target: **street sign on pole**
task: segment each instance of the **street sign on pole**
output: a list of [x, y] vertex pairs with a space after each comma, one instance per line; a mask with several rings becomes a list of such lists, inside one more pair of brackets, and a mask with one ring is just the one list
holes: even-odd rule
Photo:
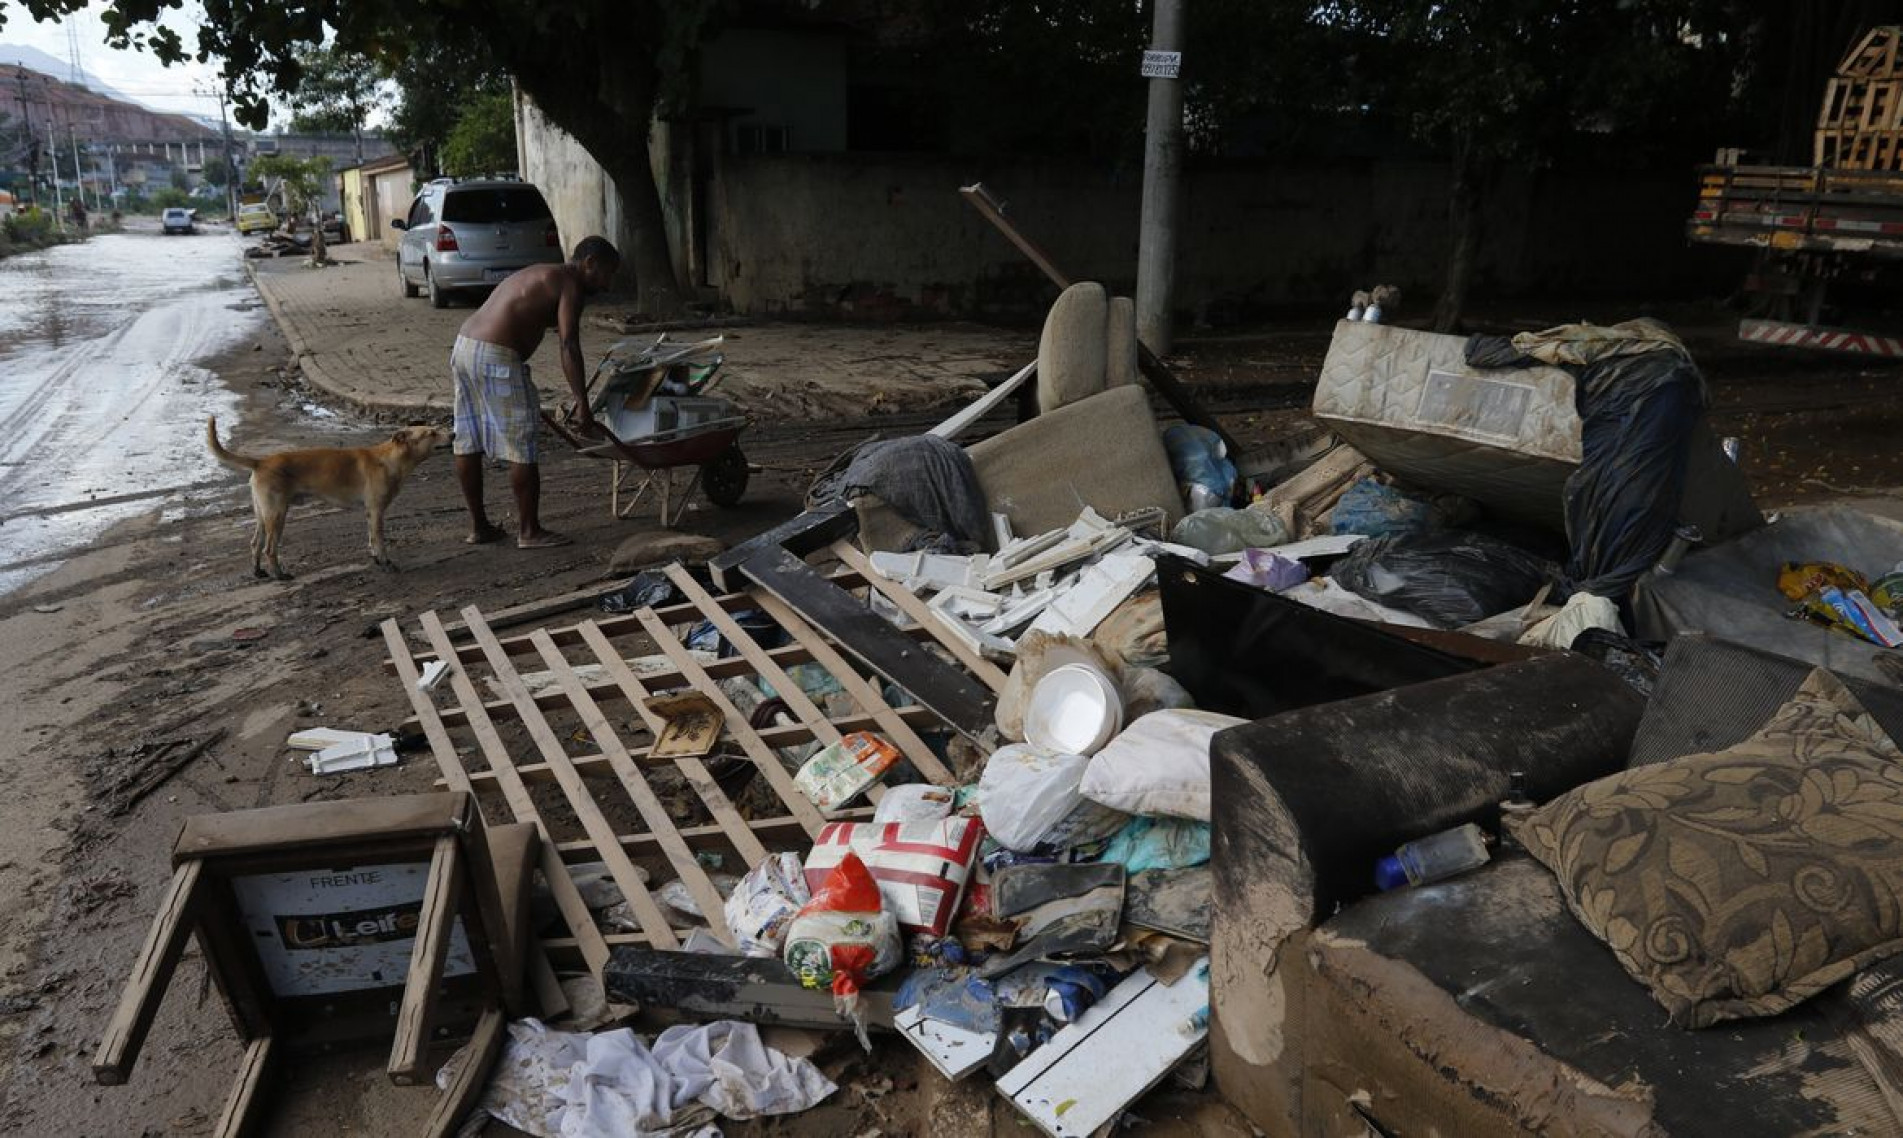
[[1146, 78], [1178, 79], [1180, 75], [1181, 51], [1172, 51], [1146, 50], [1143, 54], [1141, 69], [1141, 77]]

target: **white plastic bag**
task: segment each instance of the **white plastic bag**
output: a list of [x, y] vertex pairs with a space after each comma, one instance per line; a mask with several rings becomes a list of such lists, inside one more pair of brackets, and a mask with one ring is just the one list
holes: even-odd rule
[[1079, 788], [1090, 760], [1082, 756], [1053, 754], [1024, 745], [1008, 745], [993, 753], [980, 779], [980, 813], [988, 834], [1008, 849], [1023, 852], [1041, 845], [1064, 847], [1104, 839], [1118, 830], [1127, 821], [1122, 813], [1085, 800]]
[[1080, 784], [1080, 792], [1091, 801], [1134, 815], [1179, 817], [1208, 822], [1211, 815], [1209, 745], [1214, 733], [1246, 720], [1205, 711], [1180, 709], [1154, 712], [1139, 719], [1090, 760]]
[[939, 821], [949, 816], [953, 803], [953, 791], [926, 783], [915, 783], [889, 787], [877, 806], [872, 821], [877, 824]]
[[810, 897], [799, 855], [792, 852], [772, 853], [743, 877], [726, 900], [725, 917], [739, 951], [748, 956], [773, 957], [780, 955], [787, 926]]
[[1518, 641], [1522, 645], [1564, 649], [1569, 649], [1576, 638], [1589, 629], [1597, 628], [1624, 635], [1615, 601], [1581, 592], [1572, 595], [1558, 612], [1534, 624]]

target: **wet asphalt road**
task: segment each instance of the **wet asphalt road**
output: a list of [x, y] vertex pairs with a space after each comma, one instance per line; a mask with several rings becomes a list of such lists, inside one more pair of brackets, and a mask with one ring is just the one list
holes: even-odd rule
[[203, 363], [255, 336], [267, 316], [242, 271], [240, 241], [224, 231], [166, 238], [155, 231], [105, 235], [86, 242], [0, 260], [0, 595], [49, 570], [116, 523], [159, 507], [178, 508], [205, 493], [227, 492], [234, 478], [213, 462], [202, 441], [205, 417], [216, 414], [228, 431], [240, 405], [237, 398]]

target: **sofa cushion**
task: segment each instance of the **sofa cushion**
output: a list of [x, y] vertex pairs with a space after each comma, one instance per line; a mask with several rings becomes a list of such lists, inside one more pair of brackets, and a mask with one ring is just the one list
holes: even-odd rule
[[1568, 792], [1531, 814], [1516, 830], [1530, 853], [1553, 870], [1572, 910], [1652, 992], [1677, 1025], [1692, 1027], [1784, 1011], [1850, 975], [1863, 965], [1903, 949], [1903, 753], [1839, 680], [1821, 668], [1751, 737], [1727, 749], [1619, 772]]
[[1104, 286], [1095, 282], [1077, 282], [1064, 290], [1051, 307], [1041, 332], [1038, 355], [1037, 404], [1040, 412], [1049, 413], [1099, 393], [1105, 388], [1108, 355], [1107, 328], [1109, 300]]
[[991, 511], [1007, 514], [1017, 535], [1033, 535], [1072, 524], [1086, 504], [1106, 517], [1151, 506], [1163, 508], [1169, 526], [1182, 515], [1182, 501], [1144, 387], [1126, 384], [1046, 413], [968, 448]]

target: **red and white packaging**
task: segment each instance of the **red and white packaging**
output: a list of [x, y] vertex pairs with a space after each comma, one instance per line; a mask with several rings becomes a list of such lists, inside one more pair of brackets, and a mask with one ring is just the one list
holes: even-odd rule
[[906, 933], [944, 936], [959, 909], [962, 895], [976, 860], [984, 827], [976, 818], [954, 817], [940, 820], [899, 823], [832, 823], [822, 828], [803, 866], [808, 887], [816, 892], [849, 852], [856, 852], [878, 884], [885, 907]]

